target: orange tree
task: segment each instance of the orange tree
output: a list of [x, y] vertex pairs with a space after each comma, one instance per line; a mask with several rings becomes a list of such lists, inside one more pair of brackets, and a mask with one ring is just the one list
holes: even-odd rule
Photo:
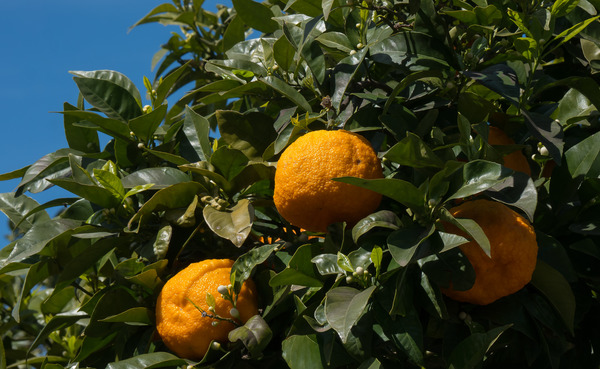
[[[0, 209], [12, 223], [11, 241], [0, 250], [0, 368], [25, 367], [48, 368], [157, 368], [161, 367], [236, 368], [597, 368], [600, 363], [600, 313], [598, 295], [600, 276], [600, 180], [599, 85], [600, 25], [598, 0], [523, 1], [519, 0], [265, 0], [236, 0], [212, 13], [202, 8], [202, 0], [176, 0], [155, 7], [134, 26], [157, 21], [175, 30], [154, 58], [156, 77], [145, 79], [142, 91], [120, 72], [103, 70], [71, 72], [81, 98], [61, 108], [68, 147], [56, 150], [26, 167], [0, 176], [1, 180], [21, 178], [17, 191], [0, 195]], [[303, 232], [280, 215], [273, 201], [277, 160], [289, 145], [307, 132], [326, 129], [354, 131], [370, 143], [380, 160], [383, 178], [338, 177], [334, 180], [381, 194], [381, 202], [374, 212], [357, 221], [330, 224], [325, 233]], [[249, 277], [256, 286], [259, 312], [242, 325], [233, 310], [223, 313], [231, 329], [226, 340], [213, 341], [203, 358], [180, 357], [165, 345], [156, 331], [156, 303], [163, 285], [186, 266], [207, 259], [234, 259], [229, 283], [206, 295], [206, 301], [178, 300], [212, 315], [211, 303], [234, 298]], [[518, 289], [483, 305], [453, 300], [441, 291], [468, 290], [487, 269], [478, 263], [496, 254], [521, 253], [524, 240], [503, 223], [505, 213], [536, 239], [537, 253], [534, 270], [525, 270], [518, 254], [502, 273], [486, 277], [486, 288], [500, 291], [509, 280], [520, 279]], [[493, 228], [450, 209], [481, 198], [511, 209], [498, 212]], [[27, 196], [57, 185], [74, 195], [40, 204]], [[504, 155], [522, 153], [530, 168], [530, 175], [504, 165]], [[490, 125], [501, 129], [510, 139], [509, 144], [489, 145]], [[464, 254], [465, 247], [479, 247], [477, 259]]]

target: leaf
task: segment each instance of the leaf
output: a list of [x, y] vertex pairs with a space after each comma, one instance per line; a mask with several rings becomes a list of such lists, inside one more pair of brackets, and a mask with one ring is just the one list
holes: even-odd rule
[[116, 362], [109, 363], [106, 368], [109, 369], [147, 369], [187, 365], [186, 361], [172, 354], [165, 352], [154, 352], [152, 353], [141, 354], [131, 358], [120, 360]]
[[249, 200], [243, 198], [233, 208], [222, 211], [218, 210], [209, 205], [205, 206], [203, 212], [204, 218], [211, 230], [221, 237], [229, 240], [237, 247], [241, 247], [247, 238], [251, 230], [254, 219], [254, 209]]
[[431, 148], [430, 148], [415, 134], [408, 132], [406, 137], [390, 148], [384, 157], [401, 165], [404, 165], [416, 168], [433, 167], [439, 168], [443, 167], [444, 163], [434, 152]]
[[75, 228], [82, 223], [79, 221], [68, 219], [53, 219], [40, 223], [34, 224], [28, 232], [20, 239], [16, 243], [9, 256], [0, 263], [0, 269], [11, 263], [21, 261], [31, 256], [38, 254], [54, 239], [62, 236], [66, 232], [73, 232]]
[[246, 168], [249, 160], [242, 151], [230, 148], [226, 146], [222, 146], [215, 151], [211, 158], [211, 163], [215, 168], [227, 181], [231, 181]]
[[169, 95], [175, 91], [177, 87], [177, 83], [183, 73], [190, 70], [189, 62], [182, 65], [178, 68], [174, 70], [169, 72], [167, 76], [162, 79], [159, 84], [156, 88], [156, 97], [154, 101], [154, 105], [162, 107], [164, 101]]
[[271, 255], [277, 245], [275, 243], [254, 248], [236, 259], [231, 269], [231, 274], [230, 279], [236, 293], [240, 291], [244, 281], [249, 278], [254, 268], [267, 260]]
[[540, 260], [538, 260], [533, 274], [531, 283], [535, 287], [549, 300], [561, 317], [566, 326], [573, 335], [574, 330], [576, 307], [576, 302], [574, 294], [569, 284], [563, 275], [551, 266]]
[[153, 251], [155, 256], [159, 259], [165, 259], [173, 233], [173, 229], [171, 225], [167, 224], [160, 228], [156, 234], [156, 238], [153, 244]]
[[504, 325], [506, 326], [501, 326], [484, 333], [474, 333], [459, 343], [453, 350], [449, 357], [450, 369], [464, 369], [477, 368], [484, 359], [485, 354], [502, 333], [508, 329], [511, 325]]
[[529, 130], [535, 138], [539, 139], [546, 148], [548, 149], [549, 153], [558, 165], [561, 165], [564, 142], [563, 141], [564, 134], [562, 125], [547, 116], [523, 110], [521, 112], [525, 118], [525, 122]]
[[185, 107], [185, 117], [183, 125], [178, 136], [180, 144], [180, 155], [187, 159], [189, 162], [204, 161], [209, 160], [211, 153], [211, 146], [209, 137], [210, 129], [210, 124], [207, 119], [195, 112], [188, 106]]
[[[99, 138], [97, 132], [88, 128], [83, 127], [76, 125], [81, 120], [76, 117], [68, 115], [64, 115], [64, 123], [65, 137], [70, 148], [76, 150], [87, 153], [98, 152], [100, 148]], [[78, 110], [76, 107], [64, 102], [63, 107], [63, 111], [69, 111]]]
[[483, 191], [498, 185], [504, 181], [512, 174], [512, 171], [497, 163], [481, 160], [476, 160], [466, 163], [462, 168], [462, 177], [457, 179], [457, 185], [459, 189], [448, 198], [450, 199], [465, 198], [472, 195], [477, 194]]
[[475, 221], [471, 219], [461, 218], [457, 218], [453, 216], [450, 212], [443, 208], [440, 214], [442, 220], [454, 225], [460, 229], [465, 232], [480, 246], [487, 256], [491, 258], [491, 246], [489, 240], [483, 230]]
[[234, 149], [240, 150], [247, 156], [249, 160], [262, 161], [262, 154], [270, 143], [276, 139], [276, 133], [273, 128], [271, 118], [261, 113], [253, 112], [242, 114], [238, 112], [219, 110], [215, 114], [222, 141]]
[[334, 92], [331, 97], [332, 106], [337, 111], [339, 111], [347, 90], [364, 59], [368, 52], [369, 48], [365, 47], [354, 54], [342, 59], [335, 67], [332, 74], [334, 79]]
[[153, 136], [158, 128], [165, 117], [167, 112], [167, 105], [160, 105], [151, 112], [140, 116], [130, 120], [128, 124], [130, 129], [137, 137], [140, 140], [144, 143], [150, 142], [153, 138]]
[[496, 64], [478, 72], [472, 71], [464, 71], [463, 74], [480, 83], [491, 90], [499, 94], [515, 106], [519, 107], [520, 95], [520, 88], [518, 84], [517, 76], [513, 69], [505, 64]]
[[[38, 202], [24, 195], [16, 197], [15, 198], [14, 193], [0, 193], [0, 211], [6, 215], [11, 222], [15, 224], [21, 232], [26, 233], [33, 225], [51, 219], [46, 212], [41, 210]], [[35, 211], [34, 217], [30, 215]]]
[[51, 183], [58, 186], [87, 200], [104, 208], [110, 209], [119, 206], [121, 202], [121, 198], [116, 195], [116, 193], [106, 188], [95, 185], [82, 184], [70, 179], [54, 179], [50, 181]]
[[354, 185], [372, 190], [390, 198], [418, 212], [425, 208], [425, 194], [411, 183], [410, 182], [398, 179], [365, 179], [350, 177], [341, 177], [339, 178], [334, 178], [333, 180]]
[[99, 131], [113, 137], [122, 139], [125, 141], [129, 141], [133, 142], [130, 133], [130, 129], [126, 123], [117, 119], [107, 118], [100, 115], [94, 112], [89, 111], [71, 110], [65, 110], [67, 111], [59, 112], [66, 116], [79, 119], [74, 125], [78, 127]]
[[327, 320], [332, 327], [339, 335], [343, 343], [346, 342], [352, 328], [363, 314], [371, 296], [375, 289], [374, 285], [362, 291], [349, 287], [337, 287], [328, 291], [326, 295], [325, 308], [325, 312]]
[[552, 44], [552, 48], [544, 53], [549, 54], [550, 53], [563, 44], [567, 42], [581, 32], [593, 22], [600, 18], [600, 15], [593, 17], [589, 18], [579, 23], [574, 25], [555, 36], [555, 40], [560, 40], [557, 45]]
[[52, 185], [45, 179], [67, 176], [70, 171], [68, 160], [70, 154], [78, 156], [83, 155], [83, 153], [69, 149], [60, 149], [61, 150], [45, 155], [30, 166], [28, 168], [17, 187], [16, 195], [19, 195], [25, 191], [29, 191], [33, 193], [39, 192]]
[[312, 334], [313, 335], [293, 335], [286, 338], [282, 343], [282, 357], [286, 362], [290, 369], [323, 369], [325, 368], [322, 362], [322, 350], [324, 349], [318, 342], [316, 335]]
[[325, 32], [317, 36], [314, 40], [327, 47], [338, 50], [343, 53], [349, 54], [353, 49], [354, 51], [354, 47], [348, 38], [344, 33], [331, 31], [329, 32]]
[[108, 190], [120, 201], [124, 198], [125, 190], [123, 186], [119, 177], [111, 172], [106, 170], [102, 170], [94, 168], [93, 172], [96, 179], [100, 184], [104, 188]]
[[267, 76], [259, 79], [261, 81], [265, 84], [281, 94], [288, 99], [293, 103], [307, 112], [312, 112], [312, 108], [303, 95], [301, 94], [287, 83], [280, 79], [276, 77], [272, 76]]
[[273, 334], [269, 326], [260, 315], [255, 315], [248, 320], [244, 325], [229, 332], [228, 337], [229, 341], [232, 342], [241, 341], [248, 350], [253, 358], [259, 358], [262, 356], [262, 352], [271, 341]]
[[435, 231], [435, 227], [433, 225], [428, 228], [401, 228], [389, 234], [387, 238], [387, 246], [394, 260], [402, 267], [406, 266], [412, 259], [420, 245]]
[[600, 132], [598, 132], [582, 140], [565, 152], [565, 158], [569, 172], [572, 178], [584, 177], [595, 178], [600, 175]]
[[192, 201], [197, 194], [208, 191], [198, 182], [181, 182], [167, 187], [158, 191], [147, 201], [129, 221], [128, 226], [130, 229], [134, 223], [141, 220], [142, 217], [155, 211], [159, 211], [187, 207]]
[[134, 307], [117, 314], [109, 316], [98, 321], [104, 322], [111, 323], [115, 322], [120, 323], [120, 322], [135, 326], [145, 326], [153, 324], [153, 311], [145, 307]]
[[505, 204], [519, 208], [525, 213], [532, 223], [534, 219], [534, 216], [538, 201], [538, 193], [532, 178], [526, 174], [521, 172], [515, 172], [514, 174], [495, 186], [491, 187], [486, 190], [486, 194], [492, 198]]
[[383, 210], [372, 214], [364, 218], [357, 223], [352, 229], [352, 236], [355, 244], [361, 236], [367, 233], [371, 230], [377, 227], [381, 227], [386, 228], [393, 230], [397, 230], [402, 225], [401, 221], [397, 215], [393, 212], [388, 210]]
[[48, 337], [51, 333], [59, 330], [65, 327], [68, 327], [80, 320], [83, 319], [89, 318], [88, 314], [84, 312], [75, 310], [69, 312], [59, 313], [53, 316], [46, 324], [43, 328], [37, 335], [35, 339], [29, 347], [29, 351], [35, 348]]
[[324, 284], [314, 271], [313, 263], [311, 261], [316, 255], [317, 251], [312, 249], [310, 243], [299, 247], [296, 251], [285, 269], [271, 278], [268, 284], [273, 287], [289, 285], [293, 284], [298, 285], [312, 287], [320, 287]]
[[263, 33], [271, 33], [277, 30], [279, 27], [278, 23], [272, 19], [273, 14], [269, 8], [262, 4], [251, 0], [232, 0], [232, 4], [236, 10], [238, 16], [242, 18], [247, 25]]
[[334, 254], [320, 254], [311, 259], [311, 262], [315, 264], [320, 275], [333, 275], [344, 274], [344, 269], [342, 269], [338, 263], [338, 255]]
[[190, 181], [191, 178], [184, 172], [175, 168], [167, 167], [159, 167], [155, 168], [147, 168], [136, 171], [128, 175], [121, 179], [121, 182], [124, 188], [134, 188], [140, 186], [153, 185], [152, 189], [162, 189], [178, 183]]
[[578, 6], [579, 0], [556, 0], [552, 5], [550, 10], [553, 16], [557, 17], [562, 17], [568, 14]]
[[142, 114], [141, 107], [141, 97], [139, 92], [133, 83], [126, 77], [120, 73], [114, 71], [104, 70], [97, 71], [70, 71], [75, 76], [73, 78], [84, 98], [93, 106], [105, 114], [110, 118], [116, 119], [126, 122]]

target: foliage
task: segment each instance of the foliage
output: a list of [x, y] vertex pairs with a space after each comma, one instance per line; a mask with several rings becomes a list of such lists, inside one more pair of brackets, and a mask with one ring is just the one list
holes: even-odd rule
[[[593, 0], [526, 1], [522, 0], [267, 0], [263, 3], [239, 0], [212, 13], [202, 8], [202, 0], [178, 0], [158, 6], [135, 25], [157, 22], [178, 28], [152, 61], [157, 73], [142, 92], [125, 76], [112, 70], [72, 72], [81, 98], [62, 109], [68, 147], [52, 152], [29, 166], [2, 175], [0, 179], [22, 178], [15, 193], [0, 194], [0, 209], [14, 225], [10, 243], [0, 250], [0, 367], [68, 367], [149, 368], [186, 366], [225, 368], [474, 368], [478, 367], [597, 368], [600, 363], [599, 307], [600, 255], [599, 225], [600, 165], [599, 101], [600, 2]], [[338, 179], [385, 195], [379, 209], [351, 228], [339, 223], [332, 225], [324, 238], [309, 239], [279, 216], [272, 203], [274, 169], [281, 150], [307, 130], [342, 127], [363, 134], [380, 153], [386, 178], [376, 180]], [[156, 297], [165, 281], [188, 263], [208, 258], [236, 259], [231, 277], [234, 290], [251, 275], [260, 291], [261, 313], [230, 336], [230, 343], [211, 349], [199, 364], [175, 356], [155, 337], [154, 312]], [[444, 232], [439, 221], [454, 223], [484, 245], [488, 242], [473, 222], [453, 218], [446, 209], [468, 197], [487, 197], [510, 205], [528, 217], [535, 226], [539, 248], [538, 263], [531, 283], [520, 291], [484, 307], [455, 302], [439, 292], [450, 283], [466, 288], [473, 283], [472, 269], [455, 247], [467, 240]], [[502, 167], [502, 154], [521, 149], [531, 158], [532, 177]], [[26, 194], [42, 192], [51, 186], [60, 186], [74, 195], [39, 204]], [[488, 123], [501, 127], [518, 145], [489, 146]], [[258, 240], [280, 239], [272, 244]]]

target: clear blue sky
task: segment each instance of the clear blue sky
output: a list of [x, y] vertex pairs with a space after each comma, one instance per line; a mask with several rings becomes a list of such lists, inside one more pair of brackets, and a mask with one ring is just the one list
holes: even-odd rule
[[[31, 0], [27, 1], [3, 1], [0, 16], [0, 41], [2, 45], [2, 56], [0, 60], [0, 122], [4, 136], [0, 148], [0, 173], [10, 172], [30, 164], [45, 155], [68, 146], [64, 137], [62, 115], [51, 112], [61, 111], [64, 102], [76, 103], [78, 90], [68, 71], [108, 69], [116, 70], [128, 76], [138, 87], [144, 96], [143, 77], [147, 75], [152, 81], [151, 60], [153, 55], [170, 36], [171, 32], [179, 32], [177, 27], [154, 24], [143, 25], [129, 31], [129, 27], [158, 5], [170, 0], [103, 0], [99, 1], [69, 0]], [[54, 198], [69, 196], [67, 192], [51, 190], [44, 193], [30, 196], [42, 203]], [[15, 191], [18, 180], [0, 182], [0, 193]], [[5, 243], [1, 241], [7, 218], [0, 213], [0, 247]], [[214, 8], [214, 0], [205, 2], [205, 7]]]

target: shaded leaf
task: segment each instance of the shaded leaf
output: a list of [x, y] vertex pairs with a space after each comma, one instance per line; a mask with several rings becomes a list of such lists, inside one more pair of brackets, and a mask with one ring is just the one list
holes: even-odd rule
[[216, 209], [211, 206], [205, 206], [203, 212], [205, 221], [212, 231], [221, 237], [230, 240], [236, 247], [241, 247], [250, 233], [254, 218], [254, 209], [248, 199], [242, 199], [233, 208], [222, 211]]
[[376, 286], [372, 286], [362, 291], [349, 287], [339, 287], [331, 289], [327, 292], [325, 306], [325, 314], [329, 323], [336, 331], [340, 337], [343, 343], [346, 342], [352, 328], [363, 314], [363, 313]]

